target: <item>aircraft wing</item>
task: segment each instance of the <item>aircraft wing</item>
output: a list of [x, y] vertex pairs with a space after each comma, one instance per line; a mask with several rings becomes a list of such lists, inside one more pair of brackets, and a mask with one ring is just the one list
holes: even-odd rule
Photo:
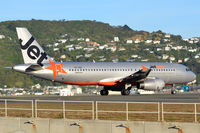
[[128, 84], [133, 82], [137, 82], [137, 81], [145, 79], [149, 74], [151, 70], [152, 69], [147, 69], [146, 67], [142, 66], [143, 69], [136, 72], [132, 74], [117, 81], [117, 83], [121, 83], [121, 82], [125, 83], [129, 83]]

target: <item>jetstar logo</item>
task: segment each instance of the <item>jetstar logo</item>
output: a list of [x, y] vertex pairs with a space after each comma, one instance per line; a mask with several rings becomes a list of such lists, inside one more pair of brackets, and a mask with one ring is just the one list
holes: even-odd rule
[[164, 66], [160, 65], [153, 65], [155, 66], [151, 66], [150, 68], [162, 69], [166, 68]]
[[55, 79], [55, 77], [59, 74], [57, 73], [62, 73], [66, 74], [67, 72], [61, 67], [63, 67], [63, 63], [61, 63], [57, 64], [53, 62], [50, 60], [49, 59], [49, 63], [52, 65], [48, 67], [45, 67], [45, 69], [48, 69], [53, 71], [53, 79]]
[[25, 45], [22, 45], [23, 40], [21, 39], [19, 39], [19, 42], [22, 50], [27, 50], [27, 53], [28, 57], [32, 59], [32, 60], [36, 60], [37, 58], [37, 64], [40, 64], [38, 65], [43, 66], [43, 65], [42, 63], [44, 59], [47, 59], [47, 54], [44, 52], [40, 52], [40, 49], [35, 45], [31, 45], [34, 41], [35, 40], [32, 36], [26, 43]]

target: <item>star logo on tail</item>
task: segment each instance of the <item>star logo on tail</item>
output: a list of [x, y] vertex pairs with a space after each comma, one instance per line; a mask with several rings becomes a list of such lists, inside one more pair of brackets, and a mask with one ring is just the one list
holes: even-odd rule
[[49, 63], [52, 65], [44, 68], [47, 69], [54, 71], [53, 72], [53, 79], [55, 79], [55, 77], [59, 74], [57, 73], [62, 73], [66, 74], [67, 72], [61, 67], [63, 67], [63, 63], [56, 64], [56, 63], [50, 60], [49, 59]]

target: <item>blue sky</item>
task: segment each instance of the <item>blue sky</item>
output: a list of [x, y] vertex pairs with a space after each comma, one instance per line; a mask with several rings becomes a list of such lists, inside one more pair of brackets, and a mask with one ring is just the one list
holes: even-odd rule
[[200, 0], [136, 0], [69, 0], [6, 0], [2, 0], [0, 6], [0, 21], [15, 20], [29, 20], [33, 18], [35, 19], [52, 20], [59, 20], [63, 19], [68, 20], [94, 20], [104, 22], [114, 26], [126, 24], [135, 30], [143, 30], [151, 32], [154, 31], [161, 30], [165, 32], [183, 36], [185, 38], [193, 37], [197, 36], [200, 37]]

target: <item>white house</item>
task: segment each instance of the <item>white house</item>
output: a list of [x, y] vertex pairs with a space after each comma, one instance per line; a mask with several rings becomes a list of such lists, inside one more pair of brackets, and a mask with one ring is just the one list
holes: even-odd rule
[[127, 40], [126, 43], [128, 44], [132, 44], [133, 42], [133, 40]]
[[64, 59], [66, 58], [66, 55], [60, 55], [62, 56], [59, 58]]
[[177, 46], [177, 49], [180, 50], [184, 47], [182, 46]]
[[4, 35], [0, 35], [0, 39], [4, 39], [6, 37]]
[[68, 50], [71, 51], [75, 49], [73, 47], [69, 47]]
[[67, 41], [67, 39], [59, 39], [58, 41], [62, 43], [66, 43]]
[[85, 54], [85, 57], [89, 58], [90, 56], [91, 58], [92, 54]]
[[161, 48], [157, 48], [157, 51], [161, 51], [163, 49]]
[[163, 39], [164, 42], [169, 42], [171, 40], [164, 38], [166, 39]]
[[85, 39], [81, 37], [81, 38], [76, 39], [79, 41], [84, 41]]
[[165, 38], [170, 38], [172, 36], [169, 34], [165, 34]]
[[175, 61], [175, 56], [174, 58], [173, 56], [169, 58], [170, 60], [171, 61]]
[[149, 61], [149, 59], [148, 59], [144, 59], [140, 61], [145, 62]]
[[185, 57], [184, 62], [187, 62], [189, 60], [189, 56], [188, 58], [186, 58]]
[[137, 58], [139, 56], [137, 55], [131, 55], [132, 58]]
[[165, 60], [169, 58], [169, 55], [165, 54], [163, 54], [162, 56], [162, 60], [163, 58]]
[[170, 51], [170, 47], [168, 46], [166, 46], [165, 49], [165, 51]]
[[56, 47], [60, 44], [58, 43], [57, 43], [52, 44]]
[[73, 96], [75, 94], [70, 90], [72, 89], [64, 88], [66, 89], [61, 89], [59, 93], [61, 97], [62, 96]]
[[146, 40], [145, 43], [148, 44], [152, 43], [152, 40]]
[[160, 44], [160, 41], [159, 40], [155, 40], [154, 39], [153, 44]]
[[119, 37], [114, 37], [114, 42], [119, 42]]
[[112, 48], [111, 46], [111, 51], [114, 52], [115, 52], [117, 48], [115, 47], [117, 46], [113, 46]]
[[120, 51], [124, 51], [127, 50], [123, 47], [120, 47], [119, 50]]
[[190, 49], [187, 51], [192, 52], [196, 52], [198, 50], [196, 49]]
[[88, 42], [91, 40], [88, 38], [86, 38], [85, 41]]
[[192, 40], [187, 41], [191, 44], [193, 44], [195, 42]]
[[99, 46], [99, 49], [102, 50], [106, 47], [104, 46]]
[[137, 44], [141, 42], [139, 39], [137, 39], [133, 42]]
[[59, 48], [55, 48], [52, 50], [56, 51], [59, 51]]
[[83, 57], [83, 55], [77, 55], [76, 58], [77, 59], [81, 57]]
[[84, 48], [81, 46], [76, 46], [75, 49], [78, 50]]

